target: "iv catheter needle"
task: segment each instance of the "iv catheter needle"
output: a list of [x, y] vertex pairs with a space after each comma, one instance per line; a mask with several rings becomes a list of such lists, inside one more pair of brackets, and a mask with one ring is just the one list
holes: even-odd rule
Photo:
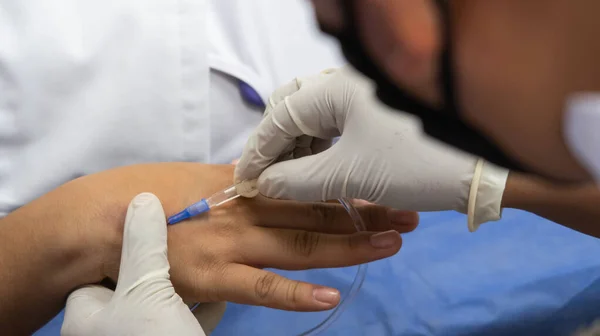
[[169, 217], [167, 221], [169, 225], [175, 224], [182, 221], [198, 215], [208, 211], [212, 208], [226, 203], [239, 197], [240, 196], [237, 191], [235, 185], [226, 188], [220, 191], [215, 193], [209, 197], [201, 200], [187, 207], [180, 212], [174, 215]]

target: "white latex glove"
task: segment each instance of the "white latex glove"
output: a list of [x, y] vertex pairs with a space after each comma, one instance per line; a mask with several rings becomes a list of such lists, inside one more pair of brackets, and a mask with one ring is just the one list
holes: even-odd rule
[[[322, 201], [345, 197], [365, 200], [398, 209], [419, 211], [454, 210], [469, 214], [469, 227], [473, 232], [482, 222], [500, 219], [501, 209], [500, 205], [508, 172], [436, 141], [422, 134], [419, 123], [416, 118], [390, 109], [377, 101], [372, 84], [349, 67], [337, 70], [329, 70], [305, 79], [297, 79], [277, 90], [270, 99], [263, 121], [251, 136], [235, 169], [235, 182], [258, 179], [258, 190], [267, 197], [309, 201]], [[341, 135], [339, 142], [327, 149], [332, 139]]]
[[89, 286], [76, 290], [68, 297], [64, 321], [61, 334], [66, 336], [97, 335], [107, 336], [132, 335], [156, 336], [171, 335], [205, 335], [200, 325], [188, 307], [176, 293], [169, 278], [169, 265], [167, 257], [167, 230], [165, 216], [161, 203], [154, 194], [144, 193], [135, 197], [129, 206], [124, 227], [123, 245], [119, 277], [115, 291], [99, 286]]

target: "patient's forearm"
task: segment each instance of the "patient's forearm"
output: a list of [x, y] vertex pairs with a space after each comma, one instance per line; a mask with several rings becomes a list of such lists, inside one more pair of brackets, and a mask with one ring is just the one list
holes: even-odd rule
[[555, 184], [541, 178], [511, 172], [507, 181], [502, 204], [505, 208], [516, 208], [531, 212], [565, 226], [589, 235], [600, 237], [600, 191], [596, 185], [584, 185], [576, 186]]
[[91, 237], [89, 232], [80, 225], [77, 208], [81, 203], [73, 202], [71, 209], [69, 197], [63, 197], [60, 191], [26, 205], [0, 220], [0, 330], [2, 335], [29, 335], [60, 311], [69, 292], [81, 285], [100, 281], [102, 277], [101, 248], [98, 242], [101, 237]]

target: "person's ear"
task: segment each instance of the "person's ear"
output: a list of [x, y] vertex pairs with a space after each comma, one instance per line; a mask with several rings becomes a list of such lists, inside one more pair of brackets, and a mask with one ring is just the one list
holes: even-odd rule
[[442, 42], [440, 13], [433, 0], [379, 0], [358, 2], [359, 6], [356, 17], [360, 28], [360, 37], [371, 56], [394, 81], [399, 86], [407, 90], [425, 101], [436, 104], [440, 102], [440, 93], [437, 87], [439, 67], [438, 63]]

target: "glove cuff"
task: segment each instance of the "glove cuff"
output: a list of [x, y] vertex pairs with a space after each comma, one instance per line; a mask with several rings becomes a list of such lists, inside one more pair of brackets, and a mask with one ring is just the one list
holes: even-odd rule
[[468, 228], [470, 232], [476, 231], [481, 224], [491, 221], [496, 221], [500, 219], [502, 214], [501, 203], [509, 171], [494, 165], [480, 158], [476, 164], [470, 189], [468, 201]]
[[195, 305], [193, 313], [203, 330], [206, 336], [210, 336], [221, 320], [225, 312], [226, 308], [226, 302], [208, 302]]

